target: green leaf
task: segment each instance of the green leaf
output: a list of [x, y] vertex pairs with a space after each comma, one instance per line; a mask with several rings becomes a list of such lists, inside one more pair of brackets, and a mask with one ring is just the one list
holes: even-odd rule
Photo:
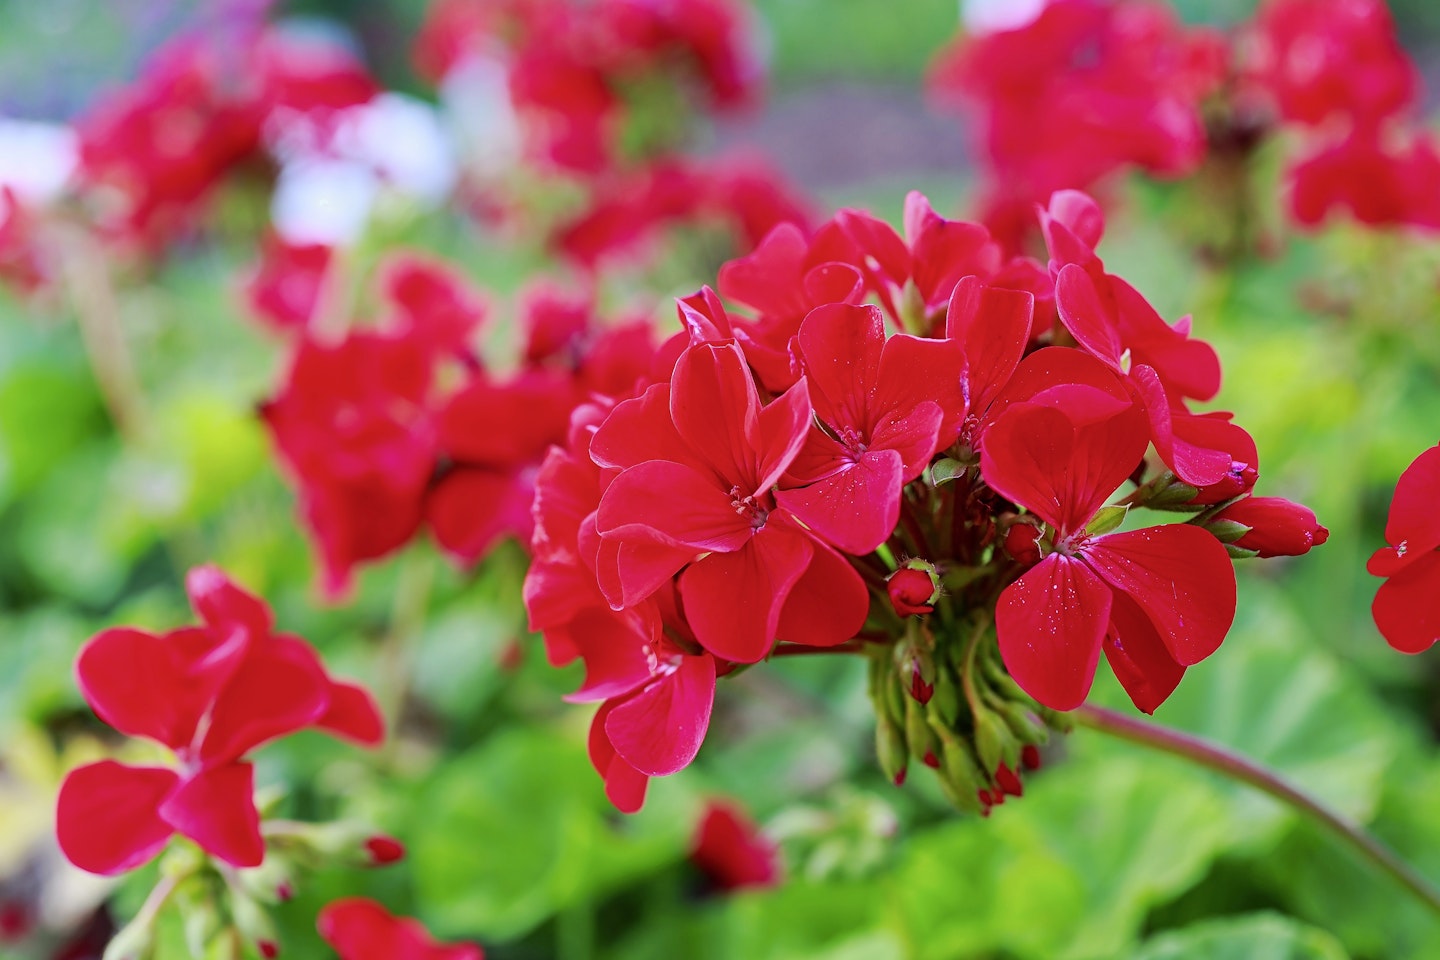
[[1092, 756], [1030, 777], [1024, 797], [997, 809], [989, 820], [963, 819], [915, 840], [897, 883], [897, 908], [922, 958], [945, 958], [1002, 950], [1036, 960], [1111, 958], [1133, 944], [1149, 909], [1195, 884], [1226, 841], [1231, 828], [1222, 797], [1205, 779], [1177, 762], [1120, 754], [1116, 745], [1076, 740], [1073, 745]]
[[1228, 918], [1194, 925], [1179, 931], [1167, 933], [1151, 938], [1130, 960], [1349, 960], [1348, 955], [1334, 937], [1322, 930], [1299, 923], [1291, 918], [1270, 914], [1257, 914], [1234, 919]]
[[418, 797], [409, 834], [418, 895], [437, 934], [507, 940], [524, 934], [566, 907], [604, 895], [683, 858], [694, 819], [691, 800], [676, 781], [653, 781], [643, 813], [623, 818], [610, 807], [579, 736], [567, 737], [540, 728], [509, 730], [475, 750], [450, 761]]
[[[1155, 712], [1155, 722], [1194, 733], [1233, 749], [1287, 777], [1295, 785], [1346, 814], [1364, 821], [1373, 814], [1384, 774], [1407, 735], [1353, 671], [1344, 671], [1332, 656], [1303, 639], [1303, 628], [1273, 587], [1242, 576], [1239, 615], [1228, 639], [1212, 657], [1190, 668], [1176, 692]], [[1240, 832], [1235, 841], [1245, 843], [1272, 836], [1291, 816], [1273, 800], [1244, 785], [1227, 782], [1224, 789], [1232, 796]], [[1111, 701], [1131, 710], [1106, 680]]]
[[966, 473], [967, 466], [959, 461], [949, 458], [943, 458], [930, 466], [931, 484], [937, 487], [960, 478]]

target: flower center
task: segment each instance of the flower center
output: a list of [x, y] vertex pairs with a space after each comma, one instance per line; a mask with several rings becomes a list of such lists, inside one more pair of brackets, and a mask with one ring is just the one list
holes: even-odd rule
[[731, 488], [730, 493], [732, 507], [739, 515], [748, 519], [752, 528], [758, 530], [764, 526], [768, 518], [769, 510], [764, 506], [753, 496], [740, 497], [740, 489], [738, 485]]

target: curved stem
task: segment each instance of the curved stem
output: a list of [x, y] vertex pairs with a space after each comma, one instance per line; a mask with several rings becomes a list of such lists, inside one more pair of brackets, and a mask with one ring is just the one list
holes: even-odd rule
[[1084, 705], [1070, 714], [1077, 724], [1183, 758], [1264, 792], [1307, 818], [1407, 889], [1435, 913], [1440, 916], [1440, 893], [1423, 877], [1381, 842], [1357, 824], [1292, 786], [1276, 773], [1245, 757], [1197, 737], [1098, 706]]

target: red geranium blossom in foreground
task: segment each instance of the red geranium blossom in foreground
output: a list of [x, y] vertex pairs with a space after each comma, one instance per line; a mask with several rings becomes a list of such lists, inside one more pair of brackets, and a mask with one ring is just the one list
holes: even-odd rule
[[189, 838], [210, 854], [236, 867], [257, 867], [265, 856], [254, 796], [254, 769], [244, 756], [270, 740], [313, 726], [372, 747], [383, 739], [383, 722], [371, 696], [359, 686], [330, 679], [314, 650], [298, 636], [274, 633], [271, 610], [263, 601], [237, 587], [216, 567], [192, 569], [186, 587], [201, 624], [157, 635], [133, 628], [113, 628], [96, 635], [82, 649], [76, 663], [77, 679], [88, 703], [109, 724], [125, 735], [153, 740], [175, 752], [174, 766], [137, 768], [106, 759], [71, 771], [62, 785], [57, 804], [57, 833], [62, 852], [76, 865], [93, 873], [114, 874], [134, 868], [156, 855], [176, 832]]
[[1434, 447], [1423, 452], [1400, 476], [1390, 508], [1385, 534], [1391, 545], [1377, 550], [1368, 562], [1369, 573], [1386, 578], [1373, 601], [1372, 612], [1378, 628], [1390, 645], [1400, 651], [1413, 654], [1424, 652], [1440, 639], [1440, 548], [1440, 447]]
[[[881, 766], [899, 784], [912, 757], [935, 769], [951, 802], [979, 814], [1023, 790], [1018, 771], [1088, 693], [1102, 649], [1138, 708], [1150, 713], [1171, 693], [1187, 668], [1218, 648], [1236, 612], [1232, 557], [1303, 553], [1326, 536], [1310, 512], [1285, 500], [1249, 498], [1259, 474], [1255, 441], [1226, 414], [1190, 409], [1220, 389], [1219, 358], [1183, 321], [1167, 324], [1139, 291], [1106, 270], [1096, 251], [1105, 225], [1099, 207], [1085, 194], [1062, 190], [1037, 217], [1051, 249], [1049, 269], [1020, 256], [1005, 263], [983, 226], [941, 219], [918, 193], [908, 198], [906, 238], [863, 211], [845, 210], [812, 232], [793, 224], [772, 230], [756, 252], [721, 269], [721, 290], [760, 312], [756, 318], [736, 317], [709, 287], [678, 302], [683, 330], [662, 351], [654, 385], [629, 401], [588, 405], [574, 417], [566, 449], [552, 449], [536, 481], [534, 557], [524, 590], [532, 628], [543, 633], [551, 662], [584, 661], [585, 681], [571, 699], [602, 701], [591, 726], [590, 755], [612, 801], [628, 812], [641, 806], [648, 777], [674, 773], [694, 759], [708, 726], [717, 679], [768, 657], [836, 648], [868, 657]], [[1189, 513], [1187, 520], [1115, 533], [1130, 507]], [[1127, 482], [1135, 485], [1120, 505], [1103, 506]]]
[[362, 898], [348, 898], [331, 902], [320, 913], [317, 924], [320, 934], [339, 955], [340, 960], [483, 960], [483, 950], [472, 944], [443, 945], [437, 942], [419, 921], [394, 916], [376, 901]]

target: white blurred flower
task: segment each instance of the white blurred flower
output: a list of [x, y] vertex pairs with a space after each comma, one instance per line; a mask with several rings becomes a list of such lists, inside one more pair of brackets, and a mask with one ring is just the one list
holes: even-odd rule
[[336, 134], [335, 149], [340, 156], [369, 166], [392, 187], [425, 203], [439, 203], [453, 191], [458, 175], [455, 152], [437, 111], [422, 100], [387, 91], [366, 104], [346, 110]]
[[351, 160], [314, 157], [292, 161], [282, 168], [272, 199], [271, 216], [277, 233], [291, 244], [313, 244], [344, 245], [358, 239], [365, 228], [381, 185], [379, 176], [371, 166]]
[[503, 62], [493, 57], [473, 55], [463, 59], [447, 73], [441, 85], [440, 92], [463, 155], [481, 177], [500, 176], [520, 162], [523, 147], [521, 127], [510, 93], [507, 68]]
[[39, 206], [49, 202], [63, 192], [78, 165], [78, 139], [71, 127], [55, 124], [0, 118], [0, 186], [11, 188], [24, 203]]
[[973, 34], [983, 34], [1021, 28], [1034, 21], [1048, 4], [1048, 0], [961, 0], [961, 15], [967, 30]]

